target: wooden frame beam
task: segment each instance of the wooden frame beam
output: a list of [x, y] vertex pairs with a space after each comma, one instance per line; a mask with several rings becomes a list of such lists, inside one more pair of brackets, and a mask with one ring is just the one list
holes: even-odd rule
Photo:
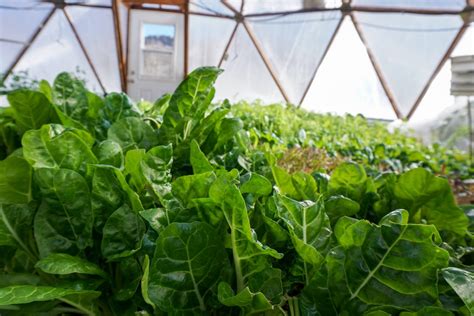
[[119, 11], [119, 0], [112, 0], [112, 10], [114, 26], [114, 30], [116, 46], [117, 57], [119, 69], [120, 78], [121, 86], [122, 91], [125, 91], [126, 87], [126, 77], [125, 62], [123, 50], [122, 40], [121, 27]]
[[14, 61], [11, 63], [4, 75], [2, 79], [2, 80], [6, 80], [20, 61], [27, 51], [32, 45], [38, 36], [44, 28], [48, 23], [56, 11], [56, 8], [53, 8], [46, 16], [41, 22], [36, 30], [16, 57]]
[[189, 68], [188, 62], [189, 63], [188, 59], [189, 57], [189, 3], [187, 0], [184, 6], [184, 76], [185, 78], [188, 74]]
[[383, 74], [380, 66], [377, 62], [374, 54], [371, 49], [357, 20], [354, 14], [351, 12], [349, 14], [361, 41], [365, 47], [369, 58], [372, 65], [381, 84], [383, 89], [389, 100], [393, 110], [398, 118], [401, 119], [403, 118], [403, 114], [402, 114], [395, 98]]
[[94, 74], [100, 86], [104, 93], [106, 93], [106, 90], [91, 59], [84, 44], [83, 43], [67, 11], [63, 7], [62, 11], [63, 11], [67, 21], [70, 26], [77, 41], [84, 55]]

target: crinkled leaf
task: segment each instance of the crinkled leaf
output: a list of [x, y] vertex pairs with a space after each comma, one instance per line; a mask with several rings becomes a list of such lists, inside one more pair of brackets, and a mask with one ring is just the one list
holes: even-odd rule
[[127, 117], [116, 121], [107, 131], [108, 139], [116, 142], [122, 147], [124, 152], [128, 151], [130, 149], [137, 149], [139, 148], [148, 149], [157, 144], [157, 137], [152, 127], [139, 118], [135, 117]]
[[103, 236], [101, 244], [102, 255], [110, 261], [129, 256], [140, 250], [146, 227], [138, 213], [137, 213], [131, 209], [126, 205], [124, 205], [116, 210], [107, 220], [103, 229]]
[[57, 119], [53, 107], [47, 97], [43, 93], [35, 91], [23, 89], [19, 89], [9, 93], [7, 97], [10, 105], [13, 109], [16, 123], [21, 133], [25, 132], [28, 130], [40, 128], [42, 125], [57, 121]]
[[394, 187], [394, 196], [398, 200], [397, 207], [407, 209], [410, 213], [411, 218], [419, 221], [420, 217], [425, 218], [427, 222], [434, 225], [440, 230], [446, 230], [462, 236], [466, 233], [468, 225], [468, 219], [462, 210], [457, 206], [448, 181], [439, 177], [435, 176], [423, 168], [418, 168], [409, 171], [401, 175]]
[[206, 311], [208, 296], [212, 294], [211, 289], [216, 286], [219, 280], [221, 271], [227, 263], [227, 257], [222, 239], [216, 233], [212, 227], [204, 223], [194, 222], [192, 223], [172, 223], [162, 231], [156, 243], [156, 250], [151, 265], [148, 292], [151, 300], [160, 309], [168, 312], [175, 311]]
[[435, 227], [431, 225], [417, 225], [402, 223], [386, 223], [379, 226], [363, 220], [348, 220], [344, 217], [338, 221], [335, 230], [337, 239], [340, 245], [329, 252], [327, 259], [330, 291], [338, 311], [364, 310], [371, 305], [388, 305], [413, 311], [425, 306], [430, 306], [436, 303], [438, 298], [437, 279], [437, 272], [439, 268], [447, 267], [449, 255], [446, 251], [437, 246], [441, 239]]
[[70, 274], [75, 273], [97, 275], [107, 278], [106, 273], [99, 267], [95, 264], [83, 259], [76, 256], [72, 256], [67, 254], [55, 253], [56, 254], [51, 254], [44, 258], [40, 260], [36, 263], [35, 267], [47, 273], [52, 274]]
[[97, 163], [97, 159], [91, 150], [92, 145], [89, 140], [90, 135], [83, 131], [65, 129], [60, 125], [45, 125], [38, 130], [31, 130], [25, 133], [22, 139], [24, 157], [31, 163], [34, 169], [41, 168], [61, 168], [75, 170], [82, 174], [86, 172], [87, 164], [92, 164]]
[[263, 245], [256, 240], [251, 228], [245, 202], [238, 188], [232, 182], [230, 176], [223, 174], [212, 185], [209, 191], [209, 195], [214, 202], [220, 206], [230, 230], [231, 234], [230, 238], [236, 276], [237, 291], [243, 290], [249, 279], [259, 272], [270, 266], [269, 259], [271, 257], [279, 259], [283, 256], [273, 249]]
[[18, 285], [17, 285], [8, 287], [0, 288], [0, 306], [5, 305], [23, 304], [38, 301], [46, 301], [50, 300], [57, 299], [70, 295], [77, 294], [88, 294], [101, 293], [92, 291], [77, 291], [72, 289], [68, 289], [58, 288], [47, 286]]
[[355, 163], [347, 162], [338, 166], [333, 172], [330, 178], [328, 185], [329, 191], [331, 195], [338, 194], [343, 195], [357, 202], [361, 200], [362, 197], [366, 190], [366, 184], [367, 176], [365, 171], [363, 167]]
[[212, 167], [204, 153], [200, 150], [199, 145], [194, 139], [193, 139], [190, 146], [190, 162], [192, 166], [193, 170], [193, 173], [196, 174], [208, 172], [213, 171], [214, 168]]
[[466, 306], [469, 310], [471, 314], [474, 314], [474, 273], [457, 268], [453, 267], [449, 267], [442, 270], [442, 274], [444, 278], [458, 295], [462, 299]]
[[32, 198], [31, 185], [32, 173], [32, 169], [26, 160], [20, 157], [11, 155], [4, 160], [0, 162], [0, 204], [4, 203], [11, 204], [25, 204], [30, 202]]
[[35, 179], [41, 191], [43, 198], [41, 205], [34, 219], [34, 232], [41, 258], [55, 252], [64, 253], [75, 254], [92, 245], [92, 237], [93, 215], [89, 190], [88, 186], [84, 178], [75, 171], [66, 169], [47, 169], [43, 168], [35, 170]]

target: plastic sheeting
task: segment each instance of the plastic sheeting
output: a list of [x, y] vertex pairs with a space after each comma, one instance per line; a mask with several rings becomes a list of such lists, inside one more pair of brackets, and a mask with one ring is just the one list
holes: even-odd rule
[[257, 0], [245, 0], [243, 14], [267, 13], [272, 13], [286, 11], [291, 11], [308, 9], [315, 8], [335, 8], [340, 7], [342, 1], [338, 0], [290, 0], [292, 1], [284, 0], [265, 1]]
[[224, 52], [225, 47], [229, 39], [236, 24], [235, 21], [228, 19], [214, 18], [199, 16], [191, 16], [189, 20], [191, 30], [189, 40], [189, 69], [192, 70], [200, 66], [218, 66], [220, 60]]
[[466, 0], [399, 0], [395, 1], [381, 0], [352, 0], [352, 4], [355, 6], [363, 6], [386, 7], [402, 8], [421, 9], [441, 9], [458, 10], [462, 10], [466, 5]]
[[57, 74], [64, 71], [75, 72], [79, 69], [83, 73], [79, 75], [86, 79], [89, 88], [98, 92], [102, 92], [100, 86], [93, 73], [79, 45], [75, 39], [74, 35], [62, 11], [57, 10], [47, 25], [42, 31], [15, 68], [14, 71], [19, 71], [26, 70], [32, 78], [39, 79], [45, 79], [52, 82]]
[[10, 66], [14, 61], [23, 48], [23, 45], [15, 43], [5, 42], [0, 42], [0, 74], [6, 72]]
[[[89, 8], [76, 6], [71, 6], [64, 9], [71, 17], [72, 22], [78, 33], [80, 38], [86, 49], [106, 91], [121, 91], [119, 68], [118, 62], [113, 20], [112, 11], [108, 9]], [[89, 35], [94, 33], [94, 37]]]
[[226, 7], [220, 0], [190, 0], [189, 7], [190, 12], [194, 12], [210, 14], [221, 15], [229, 15], [229, 16], [233, 15], [233, 12]]
[[0, 39], [7, 39], [27, 43], [33, 34], [44, 19], [49, 14], [53, 8], [53, 5], [49, 3], [37, 3], [30, 1], [10, 1], [12, 0], [5, 1], [1, 0], [0, 3]]
[[239, 25], [233, 41], [227, 53], [226, 58], [222, 65], [224, 72], [217, 81], [216, 86], [216, 100], [222, 100], [226, 98], [232, 101], [249, 100], [262, 100], [264, 103], [285, 102], [279, 90], [258, 53], [244, 27]]
[[341, 19], [341, 14], [338, 10], [331, 12], [316, 12], [294, 15], [289, 15], [281, 17], [266, 17], [255, 19], [250, 19], [250, 24], [254, 30], [257, 38], [270, 60], [291, 102], [295, 104], [300, 104], [303, 96], [314, 75], [318, 65], [319, 65]]
[[338, 114], [361, 114], [369, 118], [396, 119], [396, 116], [370, 62], [365, 48], [360, 40], [350, 19], [345, 18], [334, 41], [331, 46], [303, 102], [302, 107], [309, 110], [320, 112], [330, 112]]
[[407, 116], [410, 111], [438, 65], [459, 31], [463, 23], [460, 17], [456, 15], [441, 15], [433, 16], [429, 15], [399, 14], [388, 13], [384, 14], [355, 13], [359, 25], [367, 41], [367, 45], [373, 52], [375, 61], [380, 65], [381, 71], [386, 80], [403, 116]]

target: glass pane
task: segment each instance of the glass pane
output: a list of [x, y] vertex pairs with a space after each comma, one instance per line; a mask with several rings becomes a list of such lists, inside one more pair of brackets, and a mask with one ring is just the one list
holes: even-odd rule
[[30, 1], [2, 0], [0, 3], [0, 39], [8, 39], [26, 43], [38, 28], [41, 23], [51, 11], [53, 8], [53, 4], [39, 3]]
[[173, 77], [174, 71], [174, 58], [175, 26], [166, 24], [153, 24], [145, 23], [142, 25], [141, 48], [142, 52], [141, 57], [141, 69], [140, 74], [146, 76], [162, 79], [169, 79]]
[[0, 79], [2, 76], [2, 74], [6, 72], [20, 52], [23, 47], [23, 45], [15, 43], [4, 42], [0, 41]]
[[336, 8], [341, 6], [341, 0], [290, 0], [292, 1], [284, 0], [275, 0], [271, 1], [253, 0], [245, 0], [244, 5], [244, 14], [261, 13], [265, 13], [287, 11], [292, 11], [308, 9], [315, 8]]
[[352, 5], [357, 6], [370, 6], [383, 7], [406, 8], [429, 9], [440, 9], [459, 10], [463, 9], [466, 5], [466, 0], [399, 0], [395, 1], [379, 0], [352, 0]]
[[98, 82], [93, 73], [91, 68], [83, 54], [79, 45], [75, 39], [74, 35], [62, 11], [58, 10], [54, 15], [46, 27], [42, 31], [28, 50], [14, 70], [19, 71], [26, 70], [35, 79], [45, 79], [52, 82], [58, 73], [65, 71], [79, 74], [81, 78], [85, 79], [88, 88], [98, 92], [102, 91]]
[[94, 8], [94, 9], [76, 6], [72, 6], [65, 8], [71, 17], [74, 26], [78, 32], [80, 37], [105, 88], [109, 92], [121, 90], [119, 69], [113, 22], [112, 10]]
[[359, 24], [367, 40], [367, 44], [373, 52], [375, 60], [380, 66], [383, 74], [396, 100], [403, 115], [407, 115], [452, 42], [463, 23], [460, 17], [456, 15], [429, 15], [403, 14], [387, 14], [355, 13]]
[[226, 45], [235, 26], [236, 22], [232, 20], [217, 18], [213, 18], [191, 15], [189, 19], [189, 27], [190, 31], [189, 40], [189, 71], [201, 66], [217, 66], [221, 58]]
[[345, 18], [315, 78], [301, 107], [318, 112], [330, 112], [338, 114], [362, 114], [368, 118], [389, 119], [394, 120], [396, 116], [370, 62], [366, 50], [349, 18]]
[[264, 17], [257, 19], [250, 19], [253, 28], [264, 51], [271, 61], [279, 79], [282, 83], [292, 103], [299, 104], [305, 91], [313, 76], [317, 66], [318, 66], [339, 22], [341, 18], [341, 14], [338, 10], [331, 12], [316, 12], [300, 14], [294, 14], [281, 17]]
[[218, 79], [216, 83], [216, 100], [222, 100], [226, 98], [232, 101], [238, 101], [242, 100], [253, 101], [258, 99], [268, 103], [280, 102], [284, 102], [283, 98], [251, 40], [241, 24], [238, 28], [236, 35], [227, 53], [222, 66], [224, 72]]
[[233, 15], [233, 12], [226, 7], [222, 2], [221, 0], [190, 0], [189, 3], [189, 9], [192, 14], [194, 12], [201, 13], [220, 15]]

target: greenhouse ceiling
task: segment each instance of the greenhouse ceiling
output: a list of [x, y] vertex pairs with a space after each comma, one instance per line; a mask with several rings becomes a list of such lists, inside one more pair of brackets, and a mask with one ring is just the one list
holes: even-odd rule
[[79, 70], [86, 79], [89, 86], [100, 93], [120, 90], [130, 92], [135, 81], [130, 65], [134, 62], [133, 16], [139, 11], [157, 15], [180, 15], [183, 21], [182, 54], [178, 63], [183, 75], [197, 67], [206, 65], [222, 67], [225, 71], [217, 85], [217, 98], [242, 99], [261, 99], [267, 102], [288, 102], [310, 108], [314, 105], [330, 104], [322, 110], [337, 112], [337, 103], [344, 104], [346, 112], [361, 113], [369, 117], [388, 119], [411, 119], [426, 99], [435, 100], [437, 95], [427, 96], [436, 79], [449, 73], [449, 59], [458, 48], [461, 53], [474, 53], [473, 0], [351, 0], [303, 0], [295, 1], [273, 0], [44, 0], [0, 0], [0, 72], [4, 74], [7, 82], [17, 72], [26, 70], [32, 76], [51, 80], [58, 72]]

